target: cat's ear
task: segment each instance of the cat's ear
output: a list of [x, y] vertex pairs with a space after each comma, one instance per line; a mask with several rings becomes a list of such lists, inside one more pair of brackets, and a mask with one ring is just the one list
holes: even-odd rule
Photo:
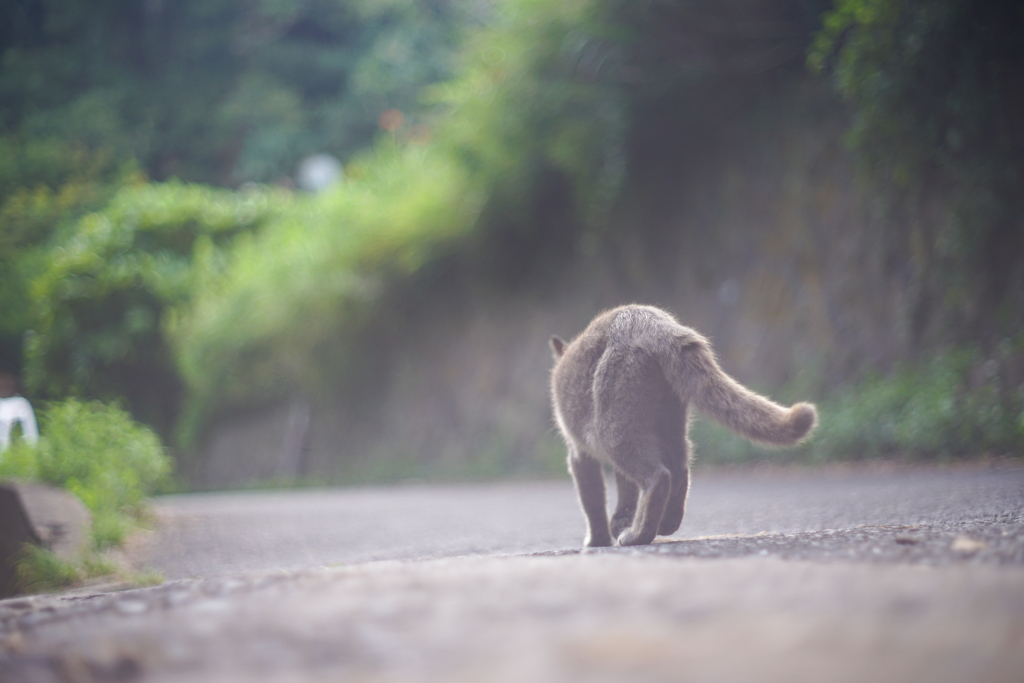
[[556, 335], [553, 335], [550, 339], [550, 345], [557, 360], [559, 358], [563, 355], [566, 344], [566, 342]]

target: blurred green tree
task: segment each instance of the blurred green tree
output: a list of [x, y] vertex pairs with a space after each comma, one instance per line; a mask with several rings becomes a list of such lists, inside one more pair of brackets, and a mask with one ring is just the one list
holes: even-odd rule
[[299, 159], [312, 152], [329, 152], [343, 159], [370, 142], [380, 112], [393, 107], [415, 115], [420, 87], [451, 75], [458, 24], [455, 8], [447, 3], [424, 0], [390, 0], [386, 2], [212, 0], [176, 3], [117, 0], [27, 0], [4, 4], [0, 49], [0, 137], [53, 138], [94, 148], [109, 148], [116, 157], [137, 158], [146, 174], [158, 180], [172, 177], [232, 186], [249, 181], [273, 181], [292, 174]]
[[[220, 0], [174, 3], [119, 0], [14, 0], [0, 4], [0, 371], [18, 375], [22, 361], [22, 339], [29, 328], [41, 328], [32, 348], [30, 386], [51, 396], [72, 387], [96, 389], [98, 338], [73, 336], [106, 317], [123, 318], [136, 305], [102, 287], [81, 289], [67, 301], [54, 283], [73, 274], [61, 242], [72, 238], [83, 215], [103, 208], [120, 187], [151, 179], [175, 178], [231, 186], [252, 182], [289, 182], [300, 159], [313, 152], [328, 152], [343, 160], [371, 143], [380, 113], [390, 108], [405, 112], [408, 128], [419, 123], [417, 95], [422, 86], [451, 74], [459, 11], [443, 0], [389, 0], [382, 2], [327, 0]], [[72, 325], [61, 319], [94, 295], [93, 312]], [[117, 353], [146, 355], [141, 349], [110, 342], [102, 354], [111, 363]], [[32, 282], [39, 279], [39, 304], [33, 309]], [[120, 382], [109, 378], [109, 386], [92, 395], [107, 396]], [[146, 251], [146, 240], [128, 240], [140, 253]], [[187, 230], [196, 215], [174, 229]], [[57, 328], [65, 330], [62, 342], [53, 337]], [[107, 258], [109, 245], [94, 245]], [[43, 367], [57, 374], [43, 380]], [[164, 357], [162, 372], [173, 374]]]

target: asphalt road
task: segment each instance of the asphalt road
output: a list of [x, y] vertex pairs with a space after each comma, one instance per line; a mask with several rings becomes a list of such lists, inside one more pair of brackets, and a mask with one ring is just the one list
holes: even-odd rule
[[[520, 554], [579, 548], [584, 535], [583, 522], [568, 475], [561, 481], [439, 486], [419, 485], [371, 488], [178, 495], [155, 499], [159, 529], [136, 540], [129, 551], [136, 567], [157, 569], [168, 579], [221, 576], [246, 572], [351, 564], [379, 560], [406, 560], [480, 554]], [[869, 468], [771, 469], [695, 473], [686, 516], [675, 540], [724, 535], [788, 534], [869, 527], [922, 527], [951, 533], [966, 524], [1024, 523], [1024, 467], [902, 468], [875, 466]], [[786, 553], [786, 544], [765, 546], [764, 539], [744, 541], [754, 550], [775, 555]], [[700, 545], [709, 554], [736, 554], [720, 542]]]
[[175, 496], [156, 501], [160, 527], [130, 549], [134, 561], [151, 565], [173, 580], [152, 588], [0, 600], [0, 681], [7, 683], [335, 682], [595, 682], [908, 683], [1020, 683], [1024, 678], [1024, 467], [996, 467], [775, 470], [698, 473], [680, 536], [647, 546], [579, 551], [583, 522], [568, 481], [556, 482]]

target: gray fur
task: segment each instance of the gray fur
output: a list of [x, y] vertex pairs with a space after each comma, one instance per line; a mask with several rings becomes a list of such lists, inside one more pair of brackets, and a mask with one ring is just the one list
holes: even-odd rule
[[[786, 408], [743, 387], [720, 369], [708, 340], [692, 329], [680, 325], [669, 313], [651, 306], [627, 305], [601, 313], [571, 344], [552, 336], [551, 344], [556, 360], [551, 382], [554, 416], [569, 450], [569, 465], [588, 524], [586, 546], [635, 545], [650, 543], [658, 535], [671, 535], [681, 526], [688, 489], [692, 446], [687, 438], [689, 405], [752, 441], [775, 446], [793, 446], [809, 436], [817, 421], [815, 406], [802, 402]], [[601, 463], [614, 468], [618, 491], [617, 507], [608, 520]]]

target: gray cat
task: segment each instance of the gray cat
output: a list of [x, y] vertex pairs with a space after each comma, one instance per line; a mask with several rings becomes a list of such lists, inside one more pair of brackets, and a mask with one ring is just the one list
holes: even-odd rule
[[[688, 491], [691, 446], [687, 436], [689, 402], [701, 412], [755, 442], [779, 446], [795, 445], [808, 436], [817, 423], [816, 407], [800, 402], [787, 409], [743, 387], [719, 368], [708, 340], [692, 329], [680, 325], [669, 313], [651, 306], [627, 305], [599, 314], [581, 334], [568, 344], [555, 335], [550, 342], [556, 358], [551, 384], [554, 414], [569, 451], [569, 465], [588, 524], [585, 546], [636, 545], [651, 543], [657, 535], [672, 535], [681, 525]], [[619, 500], [609, 523], [607, 515], [602, 461], [614, 468]]]

